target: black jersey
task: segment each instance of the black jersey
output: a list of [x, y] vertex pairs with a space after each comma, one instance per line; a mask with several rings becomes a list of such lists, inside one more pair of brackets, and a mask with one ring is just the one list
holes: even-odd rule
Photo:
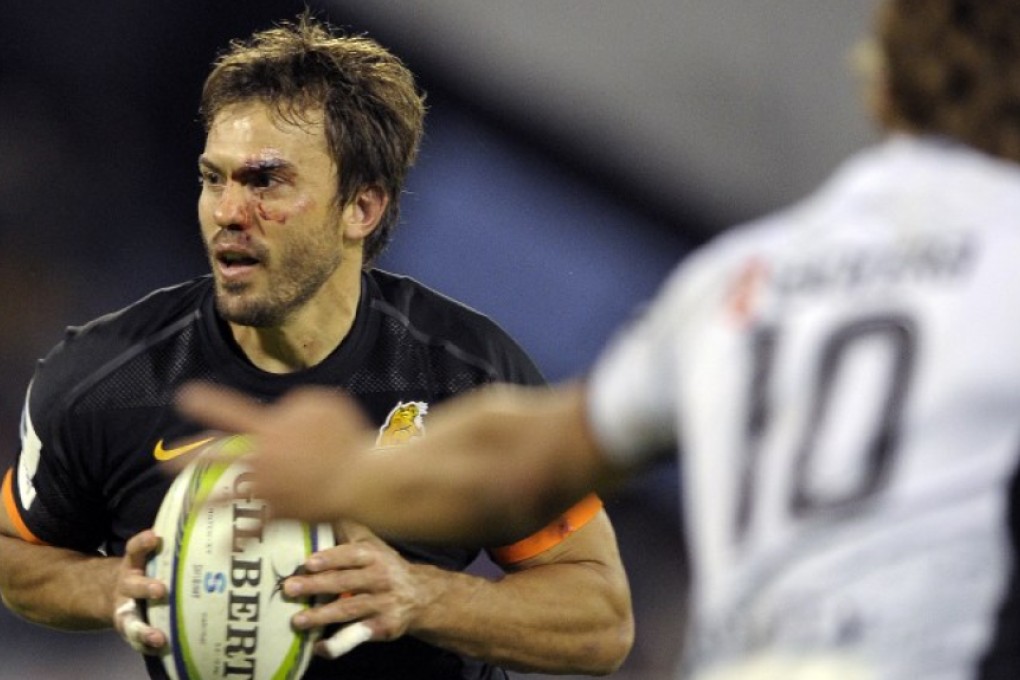
[[[543, 383], [539, 370], [507, 334], [488, 318], [409, 279], [372, 269], [362, 275], [362, 293], [353, 326], [341, 345], [316, 367], [288, 374], [269, 374], [248, 362], [215, 309], [212, 279], [208, 276], [158, 291], [120, 311], [68, 331], [66, 338], [39, 364], [29, 389], [21, 425], [22, 448], [4, 493], [16, 511], [13, 519], [27, 539], [87, 552], [122, 555], [127, 538], [151, 526], [171, 479], [166, 470], [167, 444], [200, 432], [199, 426], [182, 418], [173, 407], [174, 392], [187, 381], [204, 380], [236, 388], [267, 402], [300, 385], [331, 386], [355, 396], [379, 426], [382, 442], [406, 432], [408, 426], [421, 428], [428, 406], [487, 382]], [[395, 642], [367, 644], [331, 663], [317, 657], [304, 678], [384, 679], [484, 679], [505, 677], [504, 671], [405, 636]], [[452, 548], [396, 543], [405, 559], [463, 571], [479, 554], [479, 547]], [[149, 663], [151, 676], [162, 677], [157, 663]]]

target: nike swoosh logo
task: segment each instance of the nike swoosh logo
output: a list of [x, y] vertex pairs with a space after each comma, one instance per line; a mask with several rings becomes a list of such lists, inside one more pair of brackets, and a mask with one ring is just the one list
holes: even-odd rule
[[210, 437], [201, 440], [177, 447], [171, 448], [164, 448], [164, 440], [160, 439], [156, 444], [153, 451], [155, 459], [159, 461], [168, 461], [213, 441], [216, 437]]

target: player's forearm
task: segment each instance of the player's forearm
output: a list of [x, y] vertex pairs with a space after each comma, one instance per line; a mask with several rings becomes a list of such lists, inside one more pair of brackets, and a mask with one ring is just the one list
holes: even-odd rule
[[601, 454], [588, 427], [583, 390], [578, 384], [549, 389], [499, 386], [479, 390], [439, 405], [429, 417], [428, 435], [391, 449], [374, 450], [377, 433], [354, 402], [327, 389], [307, 387], [295, 390], [270, 407], [254, 403], [247, 397], [217, 387], [196, 385], [181, 392], [178, 405], [187, 417], [225, 431], [252, 433], [257, 453], [251, 460], [259, 495], [269, 501], [276, 515], [326, 523], [342, 516], [366, 524], [384, 536], [431, 542], [498, 545], [537, 529], [615, 474]]
[[482, 390], [449, 406], [441, 405], [430, 422], [429, 435], [398, 448], [358, 458], [355, 469], [340, 468], [335, 476], [345, 492], [330, 494], [336, 515], [353, 517], [384, 534], [422, 540], [497, 545], [538, 529], [593, 489], [599, 469], [585, 460], [597, 455], [583, 423], [582, 397], [578, 389], [547, 390], [503, 387]]
[[42, 625], [68, 630], [92, 630], [112, 627], [113, 596], [117, 559], [98, 556], [90, 556], [56, 547], [33, 545], [16, 538], [0, 535], [0, 592], [7, 607], [23, 618]]
[[615, 582], [620, 576], [603, 569], [602, 564], [549, 564], [538, 569], [509, 574], [496, 582], [467, 574], [446, 572], [433, 567], [416, 567], [429, 581], [430, 603], [409, 631], [412, 635], [436, 645], [515, 670], [563, 674], [572, 673], [599, 675], [613, 672], [625, 659], [633, 641], [633, 625], [626, 585]]

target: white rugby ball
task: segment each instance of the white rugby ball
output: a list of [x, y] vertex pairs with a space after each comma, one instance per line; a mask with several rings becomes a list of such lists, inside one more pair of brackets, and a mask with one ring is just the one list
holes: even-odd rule
[[335, 545], [330, 525], [313, 525], [287, 520], [266, 521], [267, 504], [251, 494], [250, 471], [242, 458], [249, 445], [243, 436], [232, 436], [210, 443], [175, 479], [162, 502], [153, 528], [162, 539], [161, 549], [148, 561], [147, 574], [168, 584], [168, 598], [146, 605], [149, 624], [165, 632], [170, 640], [160, 660], [172, 680], [213, 680], [244, 677], [254, 680], [298, 679], [307, 667], [318, 632], [295, 631], [290, 624], [293, 615], [310, 606], [309, 599], [294, 600], [283, 595], [282, 581], [297, 572], [311, 553]]

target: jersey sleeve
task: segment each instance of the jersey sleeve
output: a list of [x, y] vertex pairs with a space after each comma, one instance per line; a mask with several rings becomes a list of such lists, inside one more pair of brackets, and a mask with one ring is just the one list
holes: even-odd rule
[[3, 504], [4, 510], [19, 536], [27, 542], [35, 544], [45, 544], [28, 527], [22, 517], [23, 513], [20, 495], [16, 496], [14, 476], [17, 466], [7, 469], [0, 484], [0, 498]]
[[629, 467], [643, 463], [667, 450], [675, 449], [677, 442], [676, 419], [679, 398], [678, 377], [680, 369], [677, 348], [681, 344], [679, 320], [683, 315], [677, 284], [681, 276], [674, 274], [658, 297], [627, 326], [618, 332], [596, 363], [587, 380], [588, 418], [601, 451], [616, 466]]
[[41, 461], [41, 443], [35, 431], [29, 411], [32, 390], [30, 385], [23, 408], [20, 427], [20, 448], [14, 466], [5, 473], [0, 489], [4, 510], [22, 539], [30, 543], [39, 544], [45, 543], [29, 526], [27, 522], [38, 495], [35, 481]]
[[496, 373], [496, 379], [501, 382], [530, 386], [541, 386], [546, 384], [545, 378], [535, 363], [520, 345], [500, 328], [489, 333], [490, 342], [498, 342], [497, 346], [490, 351]]
[[95, 552], [102, 544], [104, 533], [98, 520], [102, 515], [102, 504], [97, 501], [88, 484], [89, 474], [72, 458], [79, 447], [70, 445], [76, 440], [84, 441], [89, 438], [83, 433], [69, 434], [70, 423], [61, 406], [62, 400], [54, 397], [63, 392], [45, 363], [40, 365], [27, 392], [20, 428], [20, 449], [13, 467], [5, 474], [0, 493], [5, 510], [21, 537], [32, 543], [56, 545], [86, 552]]

